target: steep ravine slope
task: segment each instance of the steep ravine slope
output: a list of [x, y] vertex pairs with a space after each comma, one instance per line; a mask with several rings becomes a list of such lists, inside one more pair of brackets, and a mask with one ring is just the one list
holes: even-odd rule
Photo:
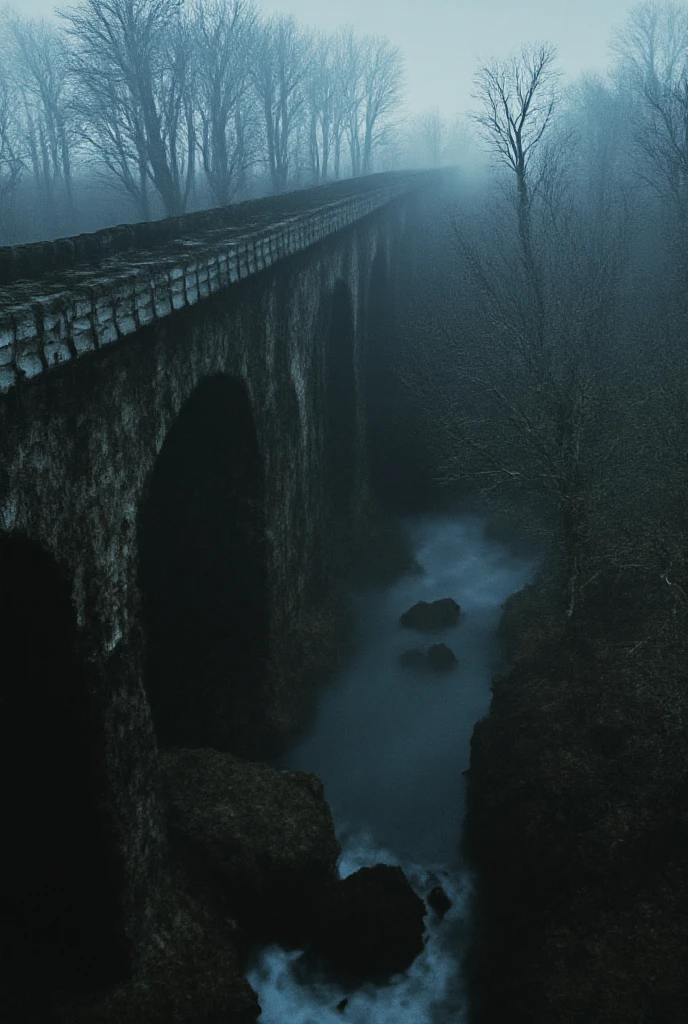
[[688, 662], [675, 636], [664, 639], [665, 611], [659, 608], [645, 625], [649, 640], [637, 646], [610, 643], [604, 631], [573, 645], [551, 608], [543, 587], [528, 586], [506, 602], [501, 634], [514, 666], [494, 683], [490, 713], [476, 725], [472, 739], [463, 848], [478, 877], [476, 944], [466, 966], [472, 994], [472, 1024], [618, 1024], [679, 1024], [688, 1018]]

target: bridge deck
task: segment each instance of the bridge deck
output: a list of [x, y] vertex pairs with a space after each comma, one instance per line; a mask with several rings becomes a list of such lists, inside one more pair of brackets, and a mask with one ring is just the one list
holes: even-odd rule
[[409, 172], [374, 175], [171, 219], [139, 225], [127, 225], [69, 239], [0, 250], [0, 393], [6, 392], [20, 380], [33, 377], [78, 356], [114, 342], [138, 330], [314, 244], [395, 199], [429, 183], [437, 172]]

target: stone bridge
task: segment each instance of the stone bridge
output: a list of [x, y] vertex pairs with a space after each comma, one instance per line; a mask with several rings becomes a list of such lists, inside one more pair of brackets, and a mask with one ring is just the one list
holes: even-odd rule
[[389, 328], [414, 198], [437, 179], [430, 173], [377, 175], [153, 224], [126, 226], [50, 243], [0, 250], [0, 637], [2, 641], [3, 798], [12, 849], [14, 891], [34, 894], [36, 919], [53, 919], [58, 929], [75, 906], [75, 928], [91, 920], [94, 938], [113, 921], [135, 951], [148, 941], [155, 917], [155, 881], [164, 857], [164, 835], [150, 777], [157, 744], [210, 745], [249, 756], [287, 736], [299, 717], [309, 664], [317, 663], [332, 631], [325, 606], [334, 537], [364, 517], [367, 499], [366, 394], [374, 377], [376, 339]]

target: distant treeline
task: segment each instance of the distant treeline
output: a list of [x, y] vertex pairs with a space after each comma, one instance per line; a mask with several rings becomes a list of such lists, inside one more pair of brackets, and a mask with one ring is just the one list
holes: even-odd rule
[[403, 116], [404, 64], [401, 52], [384, 36], [358, 36], [350, 25], [330, 34], [314, 32], [286, 15], [265, 19], [253, 0], [82, 0], [60, 9], [58, 22], [29, 19], [10, 8], [2, 15], [4, 46], [0, 61], [0, 245], [91, 230], [122, 220], [146, 220], [342, 177], [402, 166], [435, 166], [456, 161], [467, 138], [460, 119], [450, 126], [435, 109], [409, 120]]

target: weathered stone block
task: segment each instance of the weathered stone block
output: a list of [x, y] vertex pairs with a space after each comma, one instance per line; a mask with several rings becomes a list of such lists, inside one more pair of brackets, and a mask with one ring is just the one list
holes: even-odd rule
[[97, 300], [95, 311], [95, 318], [97, 327], [100, 328], [114, 321], [115, 313], [112, 302], [109, 296], [103, 296]]
[[229, 256], [226, 252], [218, 254], [218, 274], [220, 285], [224, 287], [230, 283]]
[[70, 360], [72, 357], [70, 350], [66, 344], [61, 341], [44, 344], [43, 349], [43, 355], [47, 366], [50, 367], [61, 363]]
[[153, 306], [153, 301], [151, 295], [145, 301], [143, 297], [137, 302], [136, 309], [136, 316], [140, 326], [145, 326], [151, 323], [155, 318], [155, 314]]
[[170, 290], [170, 297], [173, 309], [177, 310], [183, 308], [186, 304], [186, 297], [183, 277], [180, 277], [171, 281]]
[[92, 329], [89, 324], [87, 328], [76, 330], [72, 327], [72, 343], [78, 356], [82, 355], [94, 350], [97, 348], [95, 337]]
[[29, 341], [36, 338], [38, 334], [36, 320], [33, 310], [29, 308], [19, 311], [14, 315], [15, 325], [15, 336], [17, 343], [24, 341]]
[[156, 287], [154, 293], [153, 303], [155, 315], [158, 319], [163, 318], [171, 314], [172, 310], [172, 305], [168, 288]]
[[[128, 310], [117, 311], [115, 322], [116, 328], [115, 338], [118, 332], [120, 336], [126, 336], [133, 333], [138, 329], [136, 319], [132, 310], [131, 312]], [[101, 336], [101, 343], [108, 343], [103, 340]]]
[[221, 284], [218, 264], [218, 260], [215, 256], [209, 263], [207, 268], [208, 276], [208, 285], [210, 293], [214, 293], [220, 290]]
[[5, 393], [13, 387], [16, 383], [16, 372], [14, 366], [10, 365], [0, 365], [0, 393]]
[[21, 375], [27, 378], [32, 378], [43, 372], [44, 367], [41, 357], [37, 351], [28, 349], [30, 350], [17, 351], [16, 362], [17, 369]]
[[79, 318], [84, 317], [90, 314], [92, 310], [92, 301], [90, 297], [78, 297], [73, 300], [74, 310], [74, 317], [78, 319]]
[[206, 263], [200, 263], [197, 274], [198, 293], [201, 298], [207, 298], [210, 293], [210, 289], [208, 273], [208, 267]]
[[106, 325], [94, 335], [93, 332], [89, 332], [92, 340], [97, 341], [101, 345], [107, 345], [116, 341], [120, 336], [116, 323], [113, 319], [112, 323]]
[[5, 315], [0, 320], [0, 348], [2, 348], [13, 345], [15, 336], [14, 329], [14, 324], [10, 315]]

